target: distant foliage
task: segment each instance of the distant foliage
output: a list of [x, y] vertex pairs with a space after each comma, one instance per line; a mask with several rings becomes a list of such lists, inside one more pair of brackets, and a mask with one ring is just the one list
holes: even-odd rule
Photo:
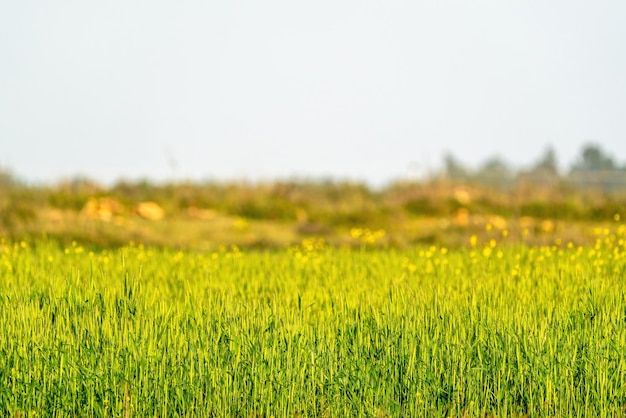
[[445, 154], [443, 177], [453, 181], [480, 184], [505, 189], [510, 189], [521, 183], [530, 183], [542, 186], [550, 186], [567, 185], [581, 189], [593, 189], [605, 192], [626, 192], [626, 164], [620, 167], [611, 156], [596, 144], [585, 144], [582, 149], [578, 158], [566, 173], [559, 170], [557, 154], [552, 147], [547, 147], [542, 156], [531, 167], [519, 170], [513, 168], [503, 160], [497, 156], [489, 158], [476, 170], [470, 170], [465, 166], [450, 153]]

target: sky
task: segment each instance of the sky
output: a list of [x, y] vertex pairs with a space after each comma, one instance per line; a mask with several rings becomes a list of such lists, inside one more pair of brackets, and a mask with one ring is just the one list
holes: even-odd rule
[[495, 155], [517, 168], [532, 164], [552, 145], [564, 170], [578, 158], [583, 144], [596, 143], [622, 165], [626, 162], [626, 4], [623, 0], [400, 1], [336, 0], [298, 1], [136, 0], [86, 1], [32, 0], [28, 1], [0, 1], [0, 166], [28, 182], [51, 182], [82, 175], [103, 182], [125, 179], [174, 180], [264, 180], [292, 178], [336, 178], [379, 184], [412, 176], [424, 176], [439, 169], [447, 151], [473, 168]]

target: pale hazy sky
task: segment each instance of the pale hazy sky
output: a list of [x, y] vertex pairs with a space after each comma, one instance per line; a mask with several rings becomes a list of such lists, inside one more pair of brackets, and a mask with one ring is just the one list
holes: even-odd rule
[[301, 1], [176, 1], [153, 0], [85, 1], [53, 0], [0, 1], [0, 165], [29, 181], [51, 180], [81, 174], [106, 182], [119, 178], [257, 179], [328, 176], [382, 182], [439, 167], [446, 149], [472, 166], [495, 154], [518, 166], [529, 165], [552, 143], [565, 169], [578, 156], [582, 144], [593, 141], [612, 153], [620, 164], [626, 163], [626, 0], [398, 1], [333, 0]]

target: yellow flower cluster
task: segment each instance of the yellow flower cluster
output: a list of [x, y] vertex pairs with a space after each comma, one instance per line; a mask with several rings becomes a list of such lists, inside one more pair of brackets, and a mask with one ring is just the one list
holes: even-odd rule
[[386, 235], [386, 231], [383, 229], [371, 230], [367, 228], [352, 228], [350, 231], [350, 235], [353, 240], [357, 240], [361, 242], [361, 244], [368, 245], [373, 245], [379, 243]]

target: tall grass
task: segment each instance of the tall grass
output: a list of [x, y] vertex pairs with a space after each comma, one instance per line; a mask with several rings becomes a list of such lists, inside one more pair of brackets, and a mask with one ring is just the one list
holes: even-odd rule
[[77, 244], [64, 248], [48, 242], [29, 244], [4, 242], [0, 247], [0, 411], [5, 416], [518, 416], [618, 416], [626, 413], [626, 227], [599, 232], [597, 245], [583, 248], [565, 244], [535, 248], [501, 245], [492, 241], [453, 251], [438, 247], [420, 247], [405, 251], [331, 249], [312, 239], [285, 251], [241, 252], [235, 247], [209, 253], [151, 249], [132, 244], [118, 250], [91, 252]]

